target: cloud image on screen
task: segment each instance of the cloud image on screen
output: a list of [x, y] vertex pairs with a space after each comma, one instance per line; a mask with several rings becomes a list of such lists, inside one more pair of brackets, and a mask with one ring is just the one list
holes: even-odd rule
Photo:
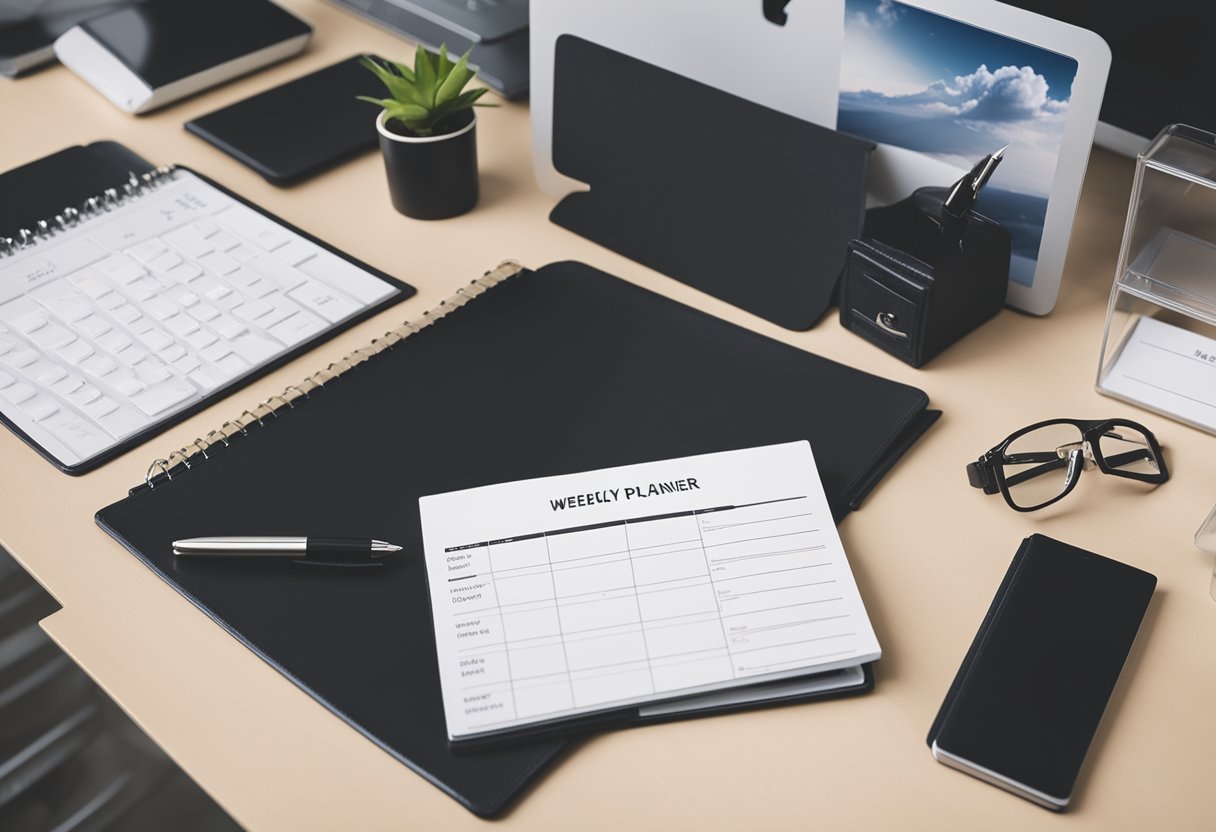
[[[987, 154], [1009, 144], [1003, 160], [977, 202], [976, 209], [1008, 228], [1014, 244], [1010, 278], [1029, 287], [1032, 283], [1077, 63], [1071, 58], [891, 0], [847, 0], [837, 129], [904, 151], [901, 164], [912, 163], [912, 155], [923, 157], [927, 174], [957, 178]], [[921, 185], [947, 186], [952, 181], [923, 181]]]

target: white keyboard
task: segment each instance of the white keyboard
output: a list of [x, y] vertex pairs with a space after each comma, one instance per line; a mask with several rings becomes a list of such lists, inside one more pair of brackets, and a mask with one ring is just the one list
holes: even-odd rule
[[398, 292], [395, 286], [315, 244], [230, 197], [187, 171], [178, 170], [163, 184], [108, 212], [88, 217], [75, 226], [0, 259], [0, 412], [64, 466], [79, 466], [153, 424], [162, 421]]

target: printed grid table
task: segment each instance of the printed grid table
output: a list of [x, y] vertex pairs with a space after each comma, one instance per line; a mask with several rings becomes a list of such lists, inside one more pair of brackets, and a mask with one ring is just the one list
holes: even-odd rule
[[804, 496], [751, 505], [719, 507], [552, 530], [446, 548], [450, 599], [460, 654], [461, 691], [468, 723], [485, 729], [512, 719], [632, 702], [655, 694], [748, 679], [761, 674], [792, 673], [804, 665], [856, 652], [846, 640], [856, 634], [836, 586], [841, 564], [815, 556], [826, 548], [816, 517], [806, 509]]

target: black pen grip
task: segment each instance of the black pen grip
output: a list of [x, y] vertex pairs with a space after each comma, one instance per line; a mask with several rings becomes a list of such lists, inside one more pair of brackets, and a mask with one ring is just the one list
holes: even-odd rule
[[372, 540], [368, 538], [342, 538], [308, 537], [306, 545], [307, 556], [322, 555], [327, 560], [337, 562], [367, 562], [371, 557], [371, 550]]

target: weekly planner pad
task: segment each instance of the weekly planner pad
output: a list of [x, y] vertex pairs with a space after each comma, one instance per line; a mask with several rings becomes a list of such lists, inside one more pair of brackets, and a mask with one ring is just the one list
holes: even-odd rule
[[803, 441], [481, 487], [420, 498], [421, 521], [448, 734], [451, 741], [472, 740], [630, 707], [700, 697], [733, 689], [849, 669], [877, 659], [881, 653], [833, 521], [808, 442]]

